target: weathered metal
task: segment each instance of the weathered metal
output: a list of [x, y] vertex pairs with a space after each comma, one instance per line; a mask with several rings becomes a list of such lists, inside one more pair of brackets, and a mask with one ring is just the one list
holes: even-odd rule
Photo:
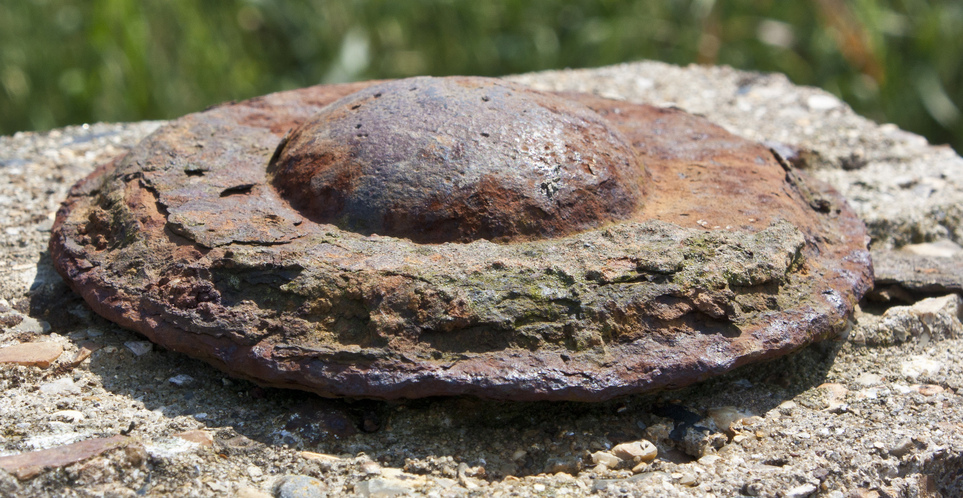
[[452, 77], [393, 81], [354, 93], [329, 106], [291, 133], [268, 168], [268, 174], [282, 196], [315, 222], [330, 223], [351, 231], [403, 237], [418, 242], [467, 242], [481, 238], [504, 241], [566, 235], [632, 216], [640, 206], [643, 170], [631, 146], [598, 115], [580, 104], [494, 80]]
[[269, 95], [183, 117], [164, 126], [126, 156], [103, 166], [73, 188], [57, 217], [50, 246], [57, 269], [98, 313], [168, 348], [208, 361], [229, 373], [271, 386], [305, 389], [327, 396], [395, 398], [464, 394], [515, 400], [593, 400], [685, 385], [752, 361], [776, 357], [838, 333], [873, 279], [864, 226], [834, 191], [783, 164], [771, 151], [682, 111], [608, 100], [582, 94], [549, 94], [496, 80], [415, 78], [396, 82], [322, 86]]

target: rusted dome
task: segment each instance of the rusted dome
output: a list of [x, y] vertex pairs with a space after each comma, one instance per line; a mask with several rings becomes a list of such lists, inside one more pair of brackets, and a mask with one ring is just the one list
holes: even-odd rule
[[281, 145], [268, 171], [281, 194], [312, 220], [367, 234], [376, 233], [426, 242], [465, 242], [477, 239], [506, 240], [565, 235], [631, 216], [640, 205], [643, 170], [632, 147], [596, 113], [575, 101], [494, 79], [457, 77], [444, 78], [422, 77], [377, 84], [336, 101], [294, 131]]

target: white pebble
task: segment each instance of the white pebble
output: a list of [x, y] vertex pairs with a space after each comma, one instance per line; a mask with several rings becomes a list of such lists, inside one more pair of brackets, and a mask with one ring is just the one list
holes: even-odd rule
[[54, 418], [67, 421], [73, 423], [78, 423], [84, 420], [85, 416], [82, 412], [75, 410], [63, 410], [53, 413], [52, 415]]
[[837, 107], [841, 104], [837, 98], [830, 95], [812, 95], [807, 100], [807, 105], [811, 110], [822, 111], [832, 109]]
[[591, 454], [591, 457], [593, 464], [600, 465], [598, 464], [604, 465], [609, 468], [614, 468], [618, 467], [621, 462], [621, 459], [611, 453], [606, 452], [602, 451], [598, 451]]
[[913, 355], [910, 360], [901, 363], [901, 372], [903, 376], [911, 379], [915, 379], [923, 375], [931, 377], [939, 373], [942, 367], [941, 363], [921, 355]]
[[39, 392], [50, 395], [78, 394], [80, 390], [79, 386], [76, 385], [72, 379], [68, 377], [64, 377], [48, 383], [44, 384], [39, 387]]
[[148, 341], [128, 341], [124, 343], [124, 346], [132, 352], [136, 356], [141, 356], [151, 351], [153, 344]]
[[169, 382], [175, 385], [182, 387], [191, 384], [196, 380], [194, 378], [188, 375], [184, 374], [178, 374], [168, 379]]

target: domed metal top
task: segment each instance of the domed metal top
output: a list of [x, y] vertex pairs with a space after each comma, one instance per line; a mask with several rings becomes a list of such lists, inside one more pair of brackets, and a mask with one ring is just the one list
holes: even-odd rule
[[279, 147], [269, 169], [274, 185], [288, 201], [314, 222], [331, 223], [348, 230], [407, 238], [419, 242], [464, 242], [482, 238], [501, 241], [566, 235], [631, 216], [640, 207], [643, 169], [633, 148], [596, 113], [579, 103], [500, 80], [476, 77], [419, 77], [375, 85], [334, 102], [292, 133]]

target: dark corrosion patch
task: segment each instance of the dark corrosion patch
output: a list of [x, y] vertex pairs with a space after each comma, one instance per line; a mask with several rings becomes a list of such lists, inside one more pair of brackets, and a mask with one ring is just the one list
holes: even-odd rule
[[311, 87], [222, 106], [170, 122], [126, 155], [102, 167], [74, 187], [58, 215], [50, 244], [56, 268], [98, 313], [166, 347], [210, 362], [228, 373], [266, 385], [302, 389], [328, 396], [403, 398], [463, 394], [510, 400], [596, 400], [689, 384], [749, 362], [778, 356], [838, 333], [873, 279], [864, 226], [834, 191], [784, 164], [770, 151], [685, 112], [573, 94], [551, 94], [484, 78], [417, 78], [390, 82]]

